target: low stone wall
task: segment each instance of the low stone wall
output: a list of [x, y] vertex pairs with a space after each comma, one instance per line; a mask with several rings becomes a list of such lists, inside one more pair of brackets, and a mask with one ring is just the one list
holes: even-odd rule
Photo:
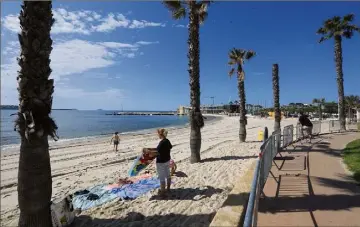
[[251, 164], [249, 169], [245, 173], [235, 184], [233, 188], [228, 197], [222, 206], [217, 212], [210, 225], [211, 227], [228, 226], [226, 227], [233, 226], [231, 227], [238, 226], [242, 226], [243, 221], [245, 214], [251, 188], [254, 172], [256, 165], [257, 160]]

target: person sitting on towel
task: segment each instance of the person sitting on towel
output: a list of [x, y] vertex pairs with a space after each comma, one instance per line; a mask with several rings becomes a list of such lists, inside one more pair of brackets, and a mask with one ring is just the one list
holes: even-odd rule
[[[158, 138], [159, 136], [160, 141], [157, 147], [158, 148], [148, 148], [146, 152], [150, 152], [157, 155], [156, 158], [156, 167], [158, 175], [160, 182], [160, 188], [159, 195], [164, 196], [166, 195], [166, 191], [170, 193], [171, 179], [170, 168], [170, 163], [171, 157], [170, 152], [172, 148], [172, 145], [170, 141], [166, 138], [167, 136], [167, 130], [162, 128], [157, 130]], [[168, 190], [165, 190], [165, 186], [166, 188]]]

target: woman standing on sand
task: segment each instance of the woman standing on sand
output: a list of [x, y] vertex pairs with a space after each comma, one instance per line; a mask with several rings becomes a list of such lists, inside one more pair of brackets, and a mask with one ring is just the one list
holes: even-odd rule
[[[155, 154], [157, 155], [156, 160], [156, 166], [158, 175], [160, 182], [160, 188], [159, 195], [164, 196], [166, 195], [166, 191], [168, 192], [170, 191], [171, 181], [170, 167], [169, 169], [171, 157], [170, 153], [172, 146], [171, 142], [166, 138], [167, 136], [167, 132], [166, 130], [162, 128], [157, 130], [158, 138], [159, 136], [160, 141], [157, 147], [158, 148], [148, 148], [146, 152], [150, 152]], [[166, 190], [165, 189], [166, 186]]]
[[114, 149], [116, 153], [118, 151], [118, 147], [120, 140], [120, 136], [119, 138], [118, 132], [115, 132], [114, 136], [111, 138], [110, 145], [113, 141], [114, 143]]

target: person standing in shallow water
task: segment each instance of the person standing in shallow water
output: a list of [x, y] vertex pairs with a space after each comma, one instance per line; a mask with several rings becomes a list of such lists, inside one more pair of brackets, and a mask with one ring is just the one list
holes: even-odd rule
[[165, 196], [166, 192], [170, 192], [171, 183], [170, 164], [171, 157], [170, 152], [172, 148], [172, 145], [170, 141], [166, 138], [167, 136], [167, 130], [162, 128], [157, 130], [158, 138], [159, 136], [160, 141], [157, 147], [158, 148], [148, 148], [146, 152], [150, 152], [155, 154], [156, 155], [156, 167], [158, 175], [160, 182], [160, 188], [159, 195], [161, 196]]
[[117, 131], [116, 133], [115, 131], [115, 133], [111, 139], [110, 144], [113, 142], [114, 144], [114, 149], [116, 153], [118, 150], [118, 146], [120, 142], [120, 138]]

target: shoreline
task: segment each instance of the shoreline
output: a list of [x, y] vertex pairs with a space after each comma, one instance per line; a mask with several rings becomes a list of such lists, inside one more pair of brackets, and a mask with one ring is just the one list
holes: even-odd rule
[[[239, 117], [217, 116], [213, 118], [209, 118], [201, 132], [202, 133], [201, 154], [202, 162], [194, 164], [189, 164], [190, 152], [189, 140], [190, 134], [189, 125], [169, 128], [168, 137], [172, 144], [171, 157], [176, 162], [178, 167], [177, 171], [184, 173], [186, 177], [175, 176], [173, 188], [176, 198], [171, 200], [150, 200], [151, 195], [142, 196], [134, 200], [124, 201], [118, 200], [113, 203], [107, 204], [82, 212], [92, 218], [109, 218], [124, 219], [131, 212], [137, 212], [147, 217], [161, 214], [163, 209], [180, 214], [179, 218], [187, 218], [186, 215], [196, 213], [200, 214], [216, 212], [220, 208], [233, 186], [233, 182], [245, 172], [252, 161], [258, 157], [261, 142], [256, 140], [259, 129], [260, 130], [268, 126], [270, 134], [274, 124], [274, 120], [264, 119], [248, 119], [247, 132], [247, 143], [239, 143]], [[143, 147], [156, 147], [159, 141], [154, 129], [134, 135], [124, 135], [119, 147], [119, 152], [115, 153], [112, 145], [109, 144], [111, 138], [100, 138], [60, 144], [56, 146], [51, 146], [50, 158], [51, 160], [53, 195], [52, 199], [58, 199], [76, 191], [85, 189], [91, 186], [102, 184], [110, 184], [115, 182], [120, 178], [126, 177], [133, 160], [140, 152]], [[12, 153], [4, 152], [1, 156], [1, 197], [2, 201], [1, 212], [2, 223], [8, 226], [15, 226], [19, 212], [17, 205], [17, 177], [19, 157], [19, 152]], [[282, 125], [294, 124], [296, 120], [283, 120]], [[149, 165], [149, 170], [156, 174], [155, 165]], [[148, 225], [153, 225], [151, 218], [144, 220]], [[80, 224], [76, 226], [91, 226], [89, 224]], [[120, 226], [110, 224], [100, 226]], [[203, 221], [207, 223], [209, 221], [206, 217]], [[208, 193], [212, 195], [202, 197]]]
[[[54, 139], [49, 138], [49, 150], [60, 149], [57, 145], [70, 145], [74, 143], [83, 143], [92, 141], [105, 140], [113, 134], [109, 133], [110, 134], [97, 135], [69, 138], [60, 139], [57, 141], [52, 140]], [[118, 134], [123, 137], [134, 136], [146, 135], [151, 133], [160, 127], [156, 127], [152, 128], [142, 129], [137, 130], [127, 131]], [[8, 144], [0, 146], [0, 152], [2, 155], [6, 153], [20, 152], [18, 151], [20, 143], [15, 144]], [[205, 114], [203, 115], [211, 119], [205, 119], [205, 123], [209, 123], [220, 120], [224, 116], [218, 115]], [[174, 125], [164, 126], [168, 131], [173, 130], [184, 128], [188, 128], [190, 126], [188, 121], [187, 123], [179, 125]]]

